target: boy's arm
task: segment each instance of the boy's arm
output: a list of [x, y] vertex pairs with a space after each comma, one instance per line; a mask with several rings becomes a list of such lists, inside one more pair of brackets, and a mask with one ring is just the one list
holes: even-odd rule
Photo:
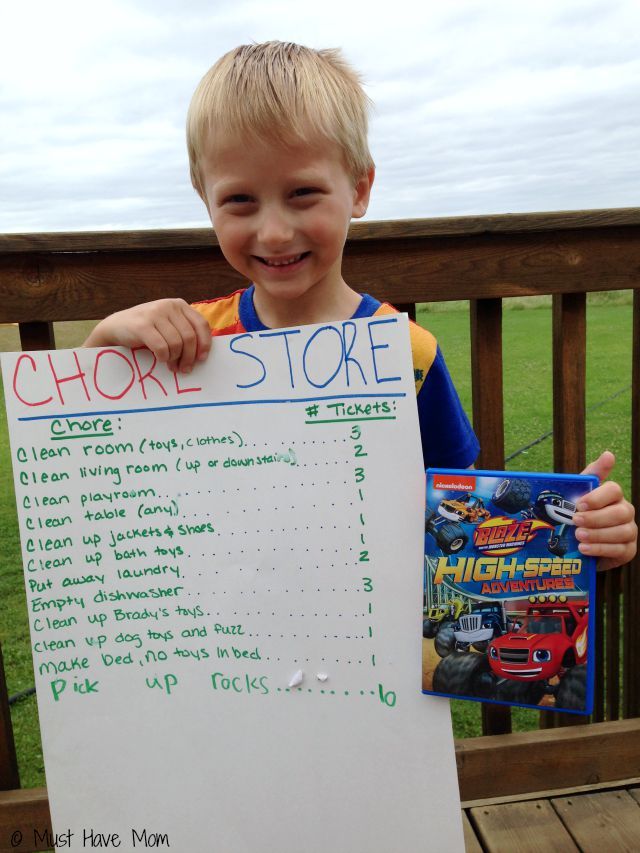
[[182, 299], [172, 298], [145, 303], [110, 315], [99, 323], [84, 342], [85, 347], [119, 346], [134, 347], [144, 346], [153, 352], [158, 361], [165, 363], [172, 370], [189, 373], [195, 362], [205, 360], [211, 347], [211, 332], [207, 321]]
[[635, 521], [635, 511], [633, 505], [625, 500], [621, 487], [613, 481], [603, 482], [609, 475], [615, 464], [615, 456], [609, 451], [605, 451], [599, 458], [589, 465], [582, 473], [596, 475], [602, 484], [578, 501], [574, 521], [576, 525], [576, 537], [579, 541], [579, 549], [583, 554], [598, 557], [598, 570], [606, 570], [625, 564], [636, 555], [638, 530]]

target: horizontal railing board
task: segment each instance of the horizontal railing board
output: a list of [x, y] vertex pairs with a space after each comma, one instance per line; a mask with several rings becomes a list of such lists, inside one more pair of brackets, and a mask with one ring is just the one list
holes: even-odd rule
[[[629, 208], [488, 215], [371, 221], [352, 223], [349, 230], [349, 240], [404, 239], [408, 237], [434, 237], [452, 235], [535, 232], [563, 229], [576, 230], [621, 226], [640, 226], [640, 207]], [[126, 249], [206, 248], [217, 241], [211, 228], [154, 229], [118, 231], [89, 231], [0, 234], [0, 253], [41, 251], [52, 252], [82, 251], [95, 252]]]
[[[389, 301], [407, 303], [631, 289], [640, 287], [640, 225], [583, 231], [451, 236], [428, 240], [421, 238], [349, 240], [345, 252], [344, 277], [353, 287]], [[95, 319], [140, 302], [167, 296], [180, 296], [188, 301], [222, 296], [246, 283], [227, 263], [216, 244], [204, 247], [126, 250], [0, 253], [0, 323]]]
[[[217, 248], [195, 252], [176, 250], [166, 257], [154, 252], [142, 251], [133, 255], [117, 252], [94, 255], [76, 254], [38, 256], [0, 256], [0, 322], [50, 321], [99, 319], [106, 315], [141, 302], [168, 297], [180, 296], [190, 302], [221, 296], [243, 286], [243, 279], [229, 267]], [[19, 267], [8, 263], [9, 257], [13, 260], [22, 259]]]
[[494, 735], [456, 741], [456, 756], [462, 801], [477, 800], [557, 789], [636, 778], [640, 767], [640, 718], [503, 735]]
[[[49, 842], [52, 836], [51, 821], [47, 790], [44, 786], [40, 788], [0, 791], [0, 853], [18, 851], [18, 853], [29, 853], [33, 851], [48, 850], [53, 846]], [[80, 849], [83, 844], [80, 839]]]

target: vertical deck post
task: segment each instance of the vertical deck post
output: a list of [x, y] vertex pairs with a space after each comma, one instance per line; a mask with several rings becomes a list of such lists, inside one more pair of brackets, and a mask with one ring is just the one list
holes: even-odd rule
[[12, 790], [20, 787], [17, 759], [10, 710], [6, 680], [3, 663], [2, 651], [0, 646], [0, 790]]
[[[584, 468], [586, 453], [586, 424], [585, 401], [586, 377], [586, 293], [581, 293], [553, 294], [552, 303], [553, 392], [554, 471], [566, 473], [579, 473]], [[550, 728], [560, 725], [572, 725], [584, 723], [584, 718], [577, 716], [544, 712], [541, 716], [541, 727]], [[599, 693], [602, 689], [601, 682], [596, 688]]]
[[554, 469], [560, 472], [577, 473], [583, 469], [585, 463], [586, 447], [585, 388], [586, 368], [586, 293], [558, 294], [553, 296], [553, 408], [554, 450]]
[[19, 329], [21, 345], [22, 349], [26, 351], [31, 350], [40, 350], [55, 349], [55, 343], [53, 323], [47, 322], [25, 322], [19, 324]]
[[[504, 425], [503, 402], [502, 339], [502, 299], [473, 299], [470, 304], [473, 424], [480, 442], [481, 450], [478, 462], [479, 468], [500, 469], [504, 468]], [[511, 713], [508, 707], [482, 703], [482, 722], [484, 734], [499, 734], [511, 732]]]
[[[626, 718], [640, 716], [640, 681], [638, 674], [640, 663], [640, 555], [636, 555], [633, 561], [624, 569], [623, 576], [624, 638], [624, 665], [623, 678], [624, 688], [623, 713]], [[637, 514], [640, 515], [640, 291], [635, 289], [633, 309], [632, 404], [631, 467], [631, 500], [636, 508]]]
[[400, 311], [408, 314], [410, 320], [416, 322], [416, 303], [399, 303], [394, 306]]

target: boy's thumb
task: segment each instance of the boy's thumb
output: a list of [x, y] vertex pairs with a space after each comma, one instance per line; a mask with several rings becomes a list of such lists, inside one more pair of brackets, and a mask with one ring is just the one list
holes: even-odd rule
[[608, 478], [615, 464], [615, 457], [613, 453], [609, 451], [604, 451], [598, 459], [588, 465], [582, 472], [582, 474], [596, 475], [601, 483]]

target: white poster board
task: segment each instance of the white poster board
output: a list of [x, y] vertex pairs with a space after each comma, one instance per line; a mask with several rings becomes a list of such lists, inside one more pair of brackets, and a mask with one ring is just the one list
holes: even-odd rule
[[59, 850], [167, 848], [180, 853], [391, 853], [398, 850], [463, 850], [448, 701], [421, 695], [421, 620], [424, 512], [424, 487], [407, 319], [400, 315], [216, 338], [210, 358], [188, 377], [172, 374], [146, 351], [111, 348], [5, 354], [2, 359], [49, 798]]

